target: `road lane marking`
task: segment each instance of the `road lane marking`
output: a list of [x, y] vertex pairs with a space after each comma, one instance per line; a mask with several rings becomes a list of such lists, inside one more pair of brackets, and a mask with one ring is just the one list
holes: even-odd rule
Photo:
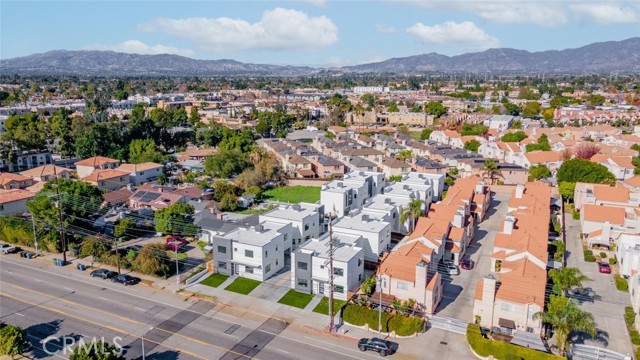
[[18, 312], [15, 312], [14, 314], [19, 316], [24, 317], [25, 315]]
[[[16, 288], [51, 298], [52, 300], [59, 301], [64, 303], [81, 307], [113, 317], [132, 323], [136, 325], [141, 325], [148, 329], [148, 324], [103, 310], [69, 300], [56, 297], [39, 291], [26, 288], [13, 284], [0, 281], [0, 284], [3, 283]], [[234, 351], [232, 349], [217, 345], [171, 331], [158, 327], [154, 327], [154, 330], [156, 330], [164, 332], [204, 346], [208, 346], [240, 356], [240, 358], [253, 359], [257, 359], [257, 358], [248, 356]], [[2, 291], [0, 295], [4, 294]], [[9, 295], [4, 295], [9, 297]], [[23, 300], [17, 299], [21, 301]]]
[[[43, 309], [62, 315], [76, 319], [90, 324], [99, 327], [103, 327], [112, 331], [134, 337], [135, 338], [139, 338], [139, 336], [135, 334], [130, 333], [125, 330], [109, 325], [86, 319], [82, 317], [73, 315], [57, 309], [51, 307], [36, 303], [10, 295], [0, 291], [0, 295], [35, 307]], [[207, 358], [199, 356], [187, 350], [182, 349], [174, 347], [146, 338], [145, 341], [151, 342], [163, 347], [176, 351], [204, 360], [208, 360]]]
[[136, 307], [134, 308], [143, 312], [144, 312], [148, 311], [144, 309], [139, 307]]
[[103, 297], [99, 297], [97, 298], [101, 299], [105, 301], [110, 301], [106, 298]]
[[70, 287], [63, 286], [63, 288], [67, 290], [71, 291], [74, 289], [68, 288]]
[[278, 351], [286, 354], [291, 354], [289, 353], [291, 352], [287, 351], [280, 349], [275, 349]]

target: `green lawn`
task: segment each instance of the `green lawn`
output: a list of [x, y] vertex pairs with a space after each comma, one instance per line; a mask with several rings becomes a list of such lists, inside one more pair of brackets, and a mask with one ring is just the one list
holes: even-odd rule
[[250, 215], [259, 214], [257, 215], [262, 214], [268, 211], [270, 209], [254, 209], [248, 208], [250, 209], [245, 209], [238, 211], [234, 211], [234, 213], [241, 214]]
[[242, 294], [247, 295], [257, 287], [261, 282], [259, 281], [242, 277], [238, 277], [238, 278], [225, 288], [225, 290]]
[[409, 134], [412, 139], [417, 140], [421, 140], [421, 131], [410, 131]]
[[[329, 314], [329, 310], [328, 297], [323, 297], [320, 302], [313, 310], [314, 312], [327, 315]], [[333, 302], [334, 306], [334, 314], [336, 314], [343, 305], [346, 304], [346, 301], [336, 299], [335, 298]]]
[[223, 282], [227, 280], [229, 276], [223, 274], [215, 273], [214, 273], [199, 283], [201, 284], [209, 286], [216, 288], [222, 284]]
[[301, 293], [291, 289], [277, 302], [283, 304], [303, 309], [307, 306], [314, 296], [313, 294], [307, 294]]
[[475, 324], [469, 324], [467, 331], [467, 341], [475, 352], [477, 354], [483, 357], [487, 357], [491, 355], [498, 360], [522, 359], [525, 360], [560, 360], [566, 358], [527, 348], [500, 341], [494, 341], [489, 339], [485, 339], [481, 334], [479, 326]]
[[263, 198], [271, 200], [292, 203], [306, 202], [310, 203], [314, 203], [320, 200], [320, 193], [321, 187], [311, 186], [288, 186], [268, 190], [263, 193]]

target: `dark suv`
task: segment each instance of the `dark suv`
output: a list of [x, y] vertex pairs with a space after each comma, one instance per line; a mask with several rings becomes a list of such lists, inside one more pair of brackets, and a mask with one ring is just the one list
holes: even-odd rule
[[105, 269], [98, 269], [100, 270], [95, 270], [90, 273], [91, 278], [92, 277], [98, 277], [104, 279], [110, 279], [118, 275], [116, 272]]
[[366, 351], [368, 350], [378, 352], [382, 356], [386, 356], [392, 354], [392, 342], [388, 341], [378, 338], [361, 338], [358, 343], [358, 348], [362, 351]]
[[140, 282], [140, 278], [134, 277], [127, 275], [118, 275], [120, 276], [113, 277], [111, 280], [116, 283], [121, 283], [125, 285], [134, 285]]

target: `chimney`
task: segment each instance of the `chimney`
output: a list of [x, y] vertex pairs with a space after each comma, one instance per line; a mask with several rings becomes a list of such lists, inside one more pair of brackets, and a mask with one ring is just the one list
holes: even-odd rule
[[504, 226], [504, 233], [507, 234], [512, 234], [514, 227], [514, 225], [516, 221], [515, 217], [511, 216], [512, 215], [508, 215], [505, 217]]
[[391, 199], [387, 197], [384, 202], [386, 203], [384, 204], [390, 204], [391, 203]]
[[362, 217], [362, 221], [365, 222], [369, 222], [370, 218], [368, 214], [363, 214]]
[[429, 264], [424, 261], [420, 261], [416, 266], [415, 273], [415, 278], [416, 288], [419, 289], [426, 289], [427, 282], [428, 276], [428, 265]]
[[[220, 220], [224, 220], [224, 214], [220, 212], [221, 213], [217, 213], [216, 215], [216, 219]], [[212, 212], [216, 211], [214, 210], [216, 209], [212, 209]]]
[[475, 193], [478, 194], [483, 194], [484, 192], [484, 182], [482, 181], [478, 181], [475, 188]]
[[452, 223], [454, 227], [459, 228], [463, 228], [464, 226], [464, 207], [458, 207], [458, 209], [454, 215]]
[[489, 274], [483, 278], [482, 294], [481, 305], [481, 325], [487, 327], [493, 326], [493, 321], [495, 301], [495, 297], [497, 282], [497, 277], [492, 274]]
[[601, 238], [606, 241], [608, 242], [611, 237], [611, 225], [609, 221], [605, 221], [603, 224]]
[[301, 210], [301, 206], [298, 204], [294, 204], [292, 207], [293, 210], [295, 211], [299, 211]]
[[518, 184], [516, 188], [515, 197], [519, 199], [521, 199], [523, 196], [525, 188], [524, 184]]
[[256, 232], [261, 233], [264, 231], [264, 226], [261, 224], [259, 224], [254, 227], [254, 228]]

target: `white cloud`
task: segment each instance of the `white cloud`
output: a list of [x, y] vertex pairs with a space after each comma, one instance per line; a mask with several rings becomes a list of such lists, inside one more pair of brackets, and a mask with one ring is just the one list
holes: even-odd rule
[[500, 44], [498, 39], [489, 35], [482, 29], [476, 26], [473, 22], [467, 21], [459, 23], [448, 21], [441, 24], [431, 26], [421, 23], [417, 23], [405, 30], [409, 33], [416, 36], [423, 42], [428, 44], [441, 45], [466, 51], [475, 50], [484, 50], [499, 47]]
[[586, 20], [590, 20], [596, 23], [602, 24], [623, 23], [632, 23], [638, 21], [637, 10], [640, 11], [640, 9], [636, 9], [630, 6], [625, 6], [621, 4], [613, 3], [581, 3], [572, 5], [569, 7], [579, 16], [580, 16]]
[[183, 49], [159, 44], [155, 45], [150, 45], [138, 40], [128, 40], [121, 43], [112, 45], [100, 44], [95, 44], [84, 47], [88, 50], [108, 50], [125, 53], [146, 54], [175, 54], [190, 57], [194, 56], [194, 51], [187, 49]]
[[336, 25], [328, 18], [324, 16], [312, 17], [303, 12], [290, 9], [276, 8], [264, 12], [259, 22], [251, 23], [241, 19], [233, 19], [225, 17], [215, 18], [190, 18], [176, 19], [160, 18], [138, 25], [139, 29], [146, 32], [164, 32], [172, 36], [187, 39], [207, 51], [219, 53], [229, 53], [234, 51], [260, 49], [277, 50], [289, 50], [312, 49], [328, 46], [338, 42], [338, 31]]
[[391, 26], [389, 26], [382, 24], [375, 24], [374, 27], [377, 32], [382, 33], [391, 33], [395, 32], [395, 28]]
[[322, 7], [326, 6], [327, 2], [327, 0], [292, 0], [290, 1], [301, 3], [305, 3], [320, 7]]

